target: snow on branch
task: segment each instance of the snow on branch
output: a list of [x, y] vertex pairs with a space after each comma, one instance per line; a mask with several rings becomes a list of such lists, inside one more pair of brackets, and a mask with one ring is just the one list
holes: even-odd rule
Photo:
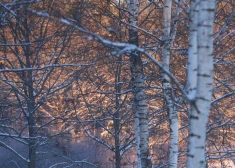
[[160, 62], [158, 61], [152, 56], [144, 50], [144, 49], [132, 44], [127, 43], [115, 42], [108, 40], [104, 39], [98, 35], [82, 27], [76, 25], [72, 23], [67, 19], [61, 19], [55, 18], [44, 12], [38, 12], [38, 11], [27, 8], [28, 11], [34, 14], [42, 17], [46, 17], [64, 24], [68, 26], [70, 26], [81, 32], [82, 32], [88, 35], [87, 39], [90, 40], [94, 40], [101, 43], [102, 44], [107, 47], [112, 49], [116, 49], [116, 54], [119, 55], [126, 53], [132, 52], [136, 51], [141, 53], [147, 57], [148, 58], [163, 71], [169, 76], [173, 83], [175, 83], [178, 88], [188, 102], [194, 101], [189, 98], [179, 82], [174, 76], [171, 72], [164, 68]]
[[9, 69], [0, 69], [0, 72], [13, 72], [26, 71], [41, 70], [48, 69], [46, 68], [59, 67], [63, 67], [67, 66], [72, 67], [77, 67], [88, 66], [93, 65], [96, 63], [93, 63], [89, 64], [54, 64], [46, 65], [42, 67], [27, 68], [23, 68]]
[[25, 158], [16, 151], [11, 147], [4, 143], [5, 142], [0, 141], [0, 145], [6, 148], [12, 152], [17, 156], [23, 160], [28, 163], [31, 162], [29, 160]]

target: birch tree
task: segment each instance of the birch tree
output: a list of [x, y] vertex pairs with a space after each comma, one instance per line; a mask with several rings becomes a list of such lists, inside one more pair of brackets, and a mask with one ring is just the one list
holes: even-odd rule
[[197, 77], [198, 61], [197, 54], [198, 56], [197, 47], [197, 34], [198, 16], [199, 0], [191, 0], [190, 2], [190, 6], [189, 25], [189, 39], [188, 58], [188, 63], [187, 70], [188, 68], [187, 75], [187, 88], [188, 96], [194, 96], [194, 98], [196, 94], [197, 82]]
[[[73, 7], [74, 11], [64, 10], [64, 14], [53, 13], [54, 17], [39, 10], [37, 14], [51, 19], [76, 29], [76, 43], [71, 44], [77, 56], [88, 51], [85, 62], [100, 59], [87, 73], [83, 70], [83, 78], [74, 88], [78, 87], [81, 91], [82, 98], [78, 99], [75, 108], [71, 110], [71, 116], [65, 119], [70, 119], [76, 115], [78, 121], [82, 123], [84, 130], [88, 136], [102, 144], [111, 151], [115, 153], [115, 167], [120, 167], [123, 153], [133, 146], [134, 139], [132, 133], [133, 127], [125, 128], [132, 124], [132, 116], [129, 110], [133, 107], [136, 148], [139, 168], [146, 167], [152, 163], [147, 159], [149, 155], [148, 138], [148, 126], [147, 105], [151, 112], [151, 134], [153, 141], [150, 146], [158, 148], [152, 154], [152, 160], [155, 164], [168, 165], [172, 167], [177, 167], [178, 152], [180, 159], [178, 166], [185, 166], [186, 162], [185, 151], [187, 140], [187, 133], [186, 129], [190, 126], [188, 154], [188, 167], [204, 167], [206, 160], [221, 159], [225, 157], [232, 157], [233, 152], [232, 147], [232, 135], [228, 136], [230, 130], [233, 131], [234, 118], [231, 112], [233, 110], [232, 103], [234, 99], [224, 100], [234, 94], [233, 56], [234, 42], [225, 42], [232, 41], [234, 32], [231, 27], [227, 29], [232, 17], [232, 1], [217, 1], [221, 6], [225, 6], [231, 3], [229, 11], [225, 11], [224, 7], [218, 8], [218, 18], [215, 22], [219, 28], [215, 27], [216, 32], [214, 41], [215, 55], [217, 70], [214, 74], [215, 79], [213, 91], [213, 99], [211, 103], [212, 81], [212, 22], [212, 5], [205, 6], [213, 1], [206, 1], [192, 0], [190, 5], [189, 24], [189, 43], [187, 38], [188, 28], [188, 1], [173, 1], [167, 0], [163, 1], [142, 1], [128, 0], [126, 5], [124, 1], [122, 5], [115, 0], [108, 1], [106, 0], [89, 2], [88, 6], [92, 6], [94, 10], [88, 9], [83, 13], [84, 1]], [[178, 129], [177, 110], [186, 117], [181, 119], [181, 136], [180, 147], [184, 150], [178, 150]], [[189, 117], [191, 123], [187, 122], [188, 105], [179, 102], [177, 97], [185, 96], [190, 104]], [[187, 81], [185, 68], [186, 54], [180, 54], [188, 50]], [[206, 128], [210, 102], [213, 106], [209, 122]], [[32, 72], [42, 72], [41, 67], [33, 67]], [[205, 134], [209, 134], [209, 145], [205, 148], [206, 139]], [[114, 7], [123, 17], [113, 14]], [[187, 96], [181, 86], [187, 84]], [[133, 92], [133, 98], [132, 105], [128, 95]], [[181, 10], [180, 19], [176, 17], [180, 6]], [[29, 68], [20, 70], [30, 75]], [[102, 14], [95, 6], [107, 12]], [[179, 20], [180, 31], [175, 30]], [[8, 72], [4, 69], [0, 71], [10, 76]], [[35, 105], [40, 97], [39, 93], [35, 100]], [[81, 34], [86, 36], [83, 40], [79, 38]], [[145, 79], [149, 87], [145, 90]], [[78, 47], [79, 42], [83, 43], [83, 47]], [[54, 68], [54, 72], [58, 72], [60, 68]], [[162, 56], [162, 65], [158, 60]], [[132, 78], [130, 87], [129, 83], [130, 75]], [[163, 31], [159, 31], [159, 27], [163, 27]], [[129, 43], [121, 43], [127, 39]], [[170, 123], [170, 133], [168, 129], [168, 123]], [[90, 17], [93, 11], [95, 17]], [[122, 26], [117, 26], [117, 20]], [[215, 140], [214, 136], [218, 137], [219, 141]], [[6, 23], [3, 18], [2, 26]], [[131, 72], [127, 68], [130, 64]], [[166, 108], [169, 115], [165, 115]], [[129, 17], [128, 23], [124, 20]], [[64, 35], [58, 34], [58, 38]], [[65, 15], [66, 11], [71, 14]], [[110, 59], [111, 55], [116, 57]], [[148, 59], [143, 58], [144, 54]], [[58, 0], [58, 4], [63, 2]], [[224, 16], [229, 16], [226, 20]], [[225, 21], [221, 25], [221, 20]], [[153, 101], [154, 97], [159, 97]], [[82, 60], [78, 57], [77, 61]], [[173, 16], [175, 10], [175, 19]], [[124, 37], [127, 33], [128, 37]], [[150, 59], [154, 64], [150, 63]], [[106, 64], [98, 64], [101, 62]]]
[[[149, 142], [148, 119], [148, 114], [146, 100], [145, 88], [144, 79], [145, 79], [143, 69], [143, 64], [140, 53], [136, 51], [134, 51], [130, 53], [130, 66], [132, 78], [131, 80], [132, 84], [133, 102], [134, 122], [135, 136], [136, 140], [136, 148], [138, 164], [138, 168], [151, 168], [152, 166], [151, 159], [149, 151]], [[128, 27], [129, 37], [129, 43], [138, 46], [138, 31], [136, 28], [138, 22], [138, 18], [139, 0], [128, 0], [127, 3], [129, 15], [128, 21], [130, 26]]]
[[[189, 116], [190, 120], [189, 139], [187, 167], [193, 167], [204, 168], [206, 165], [205, 155], [206, 145], [206, 126], [208, 118], [211, 102], [213, 75], [213, 24], [214, 20], [215, 0], [209, 0], [207, 1], [200, 1], [199, 5], [198, 18], [198, 23], [196, 28], [197, 32], [197, 44], [191, 44], [193, 45], [197, 45], [197, 55], [198, 63], [197, 70], [197, 78], [196, 93], [194, 96], [191, 91], [190, 100], [191, 98], [190, 112]], [[194, 1], [191, 9], [191, 13], [198, 10]], [[194, 36], [191, 27], [192, 40]], [[192, 63], [193, 59], [188, 62]], [[190, 69], [193, 71], [196, 69]], [[191, 26], [193, 24], [191, 21]], [[187, 73], [190, 74], [190, 72]]]
[[[178, 167], [177, 166], [178, 156], [178, 117], [177, 110], [174, 105], [174, 99], [175, 99], [173, 91], [171, 84], [171, 80], [169, 76], [163, 70], [162, 75], [162, 82], [163, 92], [168, 114], [170, 127], [170, 145], [168, 163], [169, 161], [169, 167], [174, 168]], [[176, 1], [176, 6], [175, 21], [173, 25], [172, 32], [171, 31], [172, 0], [166, 0], [164, 1], [163, 14], [163, 35], [162, 39], [163, 43], [162, 50], [162, 64], [163, 68], [169, 71], [170, 67], [170, 48], [175, 38], [177, 27], [177, 21], [179, 13], [179, 11], [180, 1]]]

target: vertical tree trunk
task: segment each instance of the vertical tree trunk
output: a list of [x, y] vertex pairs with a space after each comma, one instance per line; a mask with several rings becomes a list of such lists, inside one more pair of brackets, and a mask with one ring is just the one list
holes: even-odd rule
[[[36, 130], [35, 111], [35, 100], [34, 95], [33, 80], [32, 71], [28, 71], [24, 74], [26, 74], [25, 85], [25, 93], [28, 99], [27, 102], [28, 114], [27, 119], [28, 123], [29, 143], [29, 159], [28, 168], [36, 168], [36, 148], [37, 144], [35, 139], [36, 135]], [[32, 66], [31, 62], [32, 56], [30, 52], [30, 47], [25, 45], [24, 52], [26, 60], [26, 66], [27, 68], [31, 68]], [[28, 28], [27, 18], [25, 18], [23, 24], [24, 24], [24, 28], [25, 38], [26, 42], [30, 43], [30, 38], [29, 40], [30, 35], [30, 31]]]
[[188, 95], [190, 99], [194, 99], [196, 95], [197, 79], [198, 61], [198, 56], [197, 58], [198, 53], [197, 48], [197, 32], [198, 16], [199, 0], [191, 0], [190, 2], [190, 6], [189, 25], [189, 43], [188, 54], [187, 79], [187, 89]]
[[28, 168], [36, 168], [36, 140], [32, 137], [35, 137], [36, 127], [35, 123], [35, 119], [34, 114], [30, 114], [28, 117], [29, 134], [29, 139], [30, 137], [29, 144], [29, 159]]
[[196, 95], [195, 100], [192, 99], [190, 111], [190, 120], [189, 139], [188, 154], [187, 167], [189, 168], [193, 167], [202, 168], [206, 167], [205, 153], [206, 143], [206, 126], [209, 112], [210, 108], [212, 91], [213, 73], [213, 55], [212, 57], [213, 49], [213, 24], [214, 20], [215, 0], [201, 0], [199, 5], [198, 22], [197, 32], [198, 60], [199, 63], [198, 66]]
[[[28, 168], [36, 168], [36, 142], [35, 138], [36, 134], [36, 129], [35, 112], [34, 113], [35, 106], [35, 102], [33, 94], [33, 89], [32, 72], [30, 71], [27, 73], [28, 77], [27, 81], [28, 89], [28, 118], [29, 136], [29, 159]], [[26, 57], [28, 57], [27, 55]]]
[[[113, 122], [114, 120], [115, 137], [115, 162], [116, 168], [121, 168], [121, 162], [120, 145], [120, 138], [119, 140], [120, 132], [120, 121], [119, 117], [120, 117], [119, 113], [119, 109], [120, 103], [119, 104], [120, 96], [119, 94], [116, 94], [116, 113], [115, 111]], [[115, 87], [116, 93], [120, 93], [120, 83], [119, 85], [121, 72], [122, 62], [122, 58], [120, 55], [118, 62], [119, 62], [116, 69], [115, 80]]]
[[[132, 52], [130, 55], [130, 64], [132, 79], [132, 88], [134, 104], [133, 107], [135, 120], [134, 118], [135, 135], [136, 139], [136, 144], [138, 163], [138, 168], [151, 168], [152, 166], [149, 150], [149, 142], [148, 119], [148, 115], [146, 102], [145, 87], [144, 82], [143, 65], [141, 57], [139, 53], [137, 52]], [[128, 0], [127, 2], [128, 8], [129, 14], [130, 12], [129, 19], [129, 24], [132, 25], [128, 28], [129, 30], [129, 43], [138, 46], [138, 32], [136, 28], [133, 27], [137, 26], [138, 15], [139, 1], [139, 0]]]
[[[163, 72], [162, 77], [162, 83], [164, 96], [167, 107], [168, 117], [169, 115], [170, 131], [170, 144], [169, 163], [169, 167], [172, 168], [177, 168], [178, 156], [178, 116], [177, 111], [174, 107], [174, 98], [170, 80], [169, 76]], [[162, 37], [163, 42], [162, 53], [162, 64], [165, 69], [169, 70], [170, 56], [170, 46], [173, 39], [170, 39], [171, 19], [172, 0], [165, 0], [164, 5], [163, 13], [164, 19], [163, 38]]]
[[[121, 162], [120, 147], [119, 132], [119, 119], [117, 118], [113, 120], [117, 120], [114, 122], [115, 130], [115, 162], [116, 168], [121, 168]], [[115, 116], [116, 118], [116, 115]]]

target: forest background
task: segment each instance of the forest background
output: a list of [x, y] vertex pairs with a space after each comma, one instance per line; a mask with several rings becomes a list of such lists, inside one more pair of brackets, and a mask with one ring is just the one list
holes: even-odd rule
[[18, 168], [53, 167], [106, 167], [127, 168], [136, 167], [140, 168], [161, 167], [235, 167], [235, 151], [234, 147], [235, 129], [234, 98], [235, 90], [235, 36], [234, 23], [235, 5], [233, 0], [149, 0], [0, 0], [0, 153], [0, 167]]

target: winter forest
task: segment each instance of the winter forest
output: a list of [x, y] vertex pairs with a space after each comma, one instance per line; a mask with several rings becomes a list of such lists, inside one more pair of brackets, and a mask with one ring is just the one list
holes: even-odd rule
[[235, 23], [235, 5], [233, 0], [0, 0], [0, 168], [162, 168], [230, 168], [235, 167]]

